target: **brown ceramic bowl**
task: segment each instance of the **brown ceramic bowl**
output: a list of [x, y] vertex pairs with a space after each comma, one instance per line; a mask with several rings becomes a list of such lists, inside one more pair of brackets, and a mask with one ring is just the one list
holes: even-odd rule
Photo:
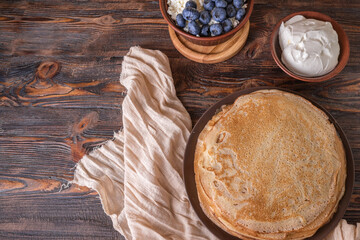
[[204, 46], [216, 45], [221, 43], [224, 42], [229, 39], [238, 31], [242, 28], [249, 19], [250, 16], [253, 10], [254, 2], [254, 0], [247, 0], [246, 2], [247, 6], [245, 15], [243, 18], [235, 28], [228, 32], [224, 34], [218, 36], [208, 37], [198, 37], [190, 34], [184, 31], [180, 28], [177, 26], [175, 22], [167, 12], [168, 7], [167, 0], [159, 0], [160, 9], [163, 16], [166, 21], [173, 30], [178, 34], [182, 36], [189, 41], [196, 44]]
[[[294, 78], [302, 81], [311, 82], [319, 82], [331, 79], [343, 70], [349, 58], [350, 51], [349, 42], [346, 34], [342, 28], [338, 23], [328, 16], [318, 12], [306, 11], [301, 12], [297, 12], [289, 15], [279, 21], [276, 25], [271, 35], [270, 40], [270, 46], [272, 55], [275, 61], [280, 68], [286, 73], [290, 76]], [[281, 61], [281, 53], [282, 53], [279, 42], [279, 34], [278, 34], [281, 23], [287, 21], [296, 15], [302, 15], [306, 18], [311, 18], [323, 21], [327, 21], [331, 23], [338, 36], [340, 48], [340, 52], [337, 66], [330, 72], [324, 75], [316, 77], [306, 77], [298, 75], [289, 70]]]
[[342, 129], [330, 113], [320, 105], [312, 100], [296, 92], [285, 89], [273, 87], [257, 87], [255, 88], [250, 88], [235, 92], [216, 103], [207, 110], [198, 121], [194, 127], [190, 135], [185, 149], [183, 174], [184, 178], [185, 186], [191, 205], [202, 222], [212, 233], [220, 239], [233, 240], [240, 240], [240, 239], [228, 233], [219, 227], [207, 217], [201, 208], [196, 187], [194, 167], [194, 156], [198, 137], [207, 123], [218, 111], [224, 105], [228, 105], [233, 104], [236, 99], [240, 96], [245, 95], [258, 90], [269, 89], [276, 89], [292, 93], [300, 96], [306, 99], [321, 110], [328, 116], [329, 120], [335, 127], [343, 143], [346, 156], [346, 173], [347, 175], [345, 183], [345, 192], [338, 205], [337, 211], [334, 214], [330, 221], [317, 230], [317, 232], [307, 240], [323, 240], [337, 225], [344, 215], [351, 198], [354, 182], [354, 162], [351, 149], [347, 139]]

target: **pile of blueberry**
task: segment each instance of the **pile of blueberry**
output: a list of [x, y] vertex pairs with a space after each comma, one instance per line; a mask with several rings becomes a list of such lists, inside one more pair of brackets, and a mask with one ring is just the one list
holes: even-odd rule
[[[179, 27], [183, 29], [186, 25], [186, 22], [188, 22], [188, 32], [193, 35], [198, 35], [206, 37], [211, 36], [217, 36], [230, 31], [233, 27], [232, 22], [229, 18], [234, 18], [239, 21], [244, 17], [246, 9], [242, 8], [244, 3], [243, 0], [204, 0], [204, 10], [200, 12], [197, 9], [197, 5], [193, 0], [188, 0], [182, 13], [176, 16], [176, 22]], [[212, 19], [217, 22], [209, 26], [209, 24]]]

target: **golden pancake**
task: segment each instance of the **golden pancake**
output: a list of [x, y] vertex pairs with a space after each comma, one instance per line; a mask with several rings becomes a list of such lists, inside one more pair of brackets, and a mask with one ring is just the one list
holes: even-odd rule
[[260, 90], [240, 97], [231, 105], [225, 106], [209, 121], [200, 134], [196, 146], [194, 163], [195, 179], [200, 203], [206, 215], [221, 228], [233, 235], [246, 239], [302, 239], [312, 236], [319, 228], [330, 220], [337, 208], [339, 201], [344, 194], [346, 174], [346, 161], [344, 148], [335, 128], [328, 118], [326, 114], [302, 97], [290, 93], [277, 90]]

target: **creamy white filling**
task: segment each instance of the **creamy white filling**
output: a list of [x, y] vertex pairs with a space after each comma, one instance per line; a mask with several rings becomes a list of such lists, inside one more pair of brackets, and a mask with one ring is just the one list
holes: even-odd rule
[[[167, 12], [171, 17], [174, 20], [176, 20], [176, 17], [179, 13], [180, 15], [185, 7], [185, 5], [188, 0], [167, 0], [168, 8]], [[197, 9], [199, 12], [203, 10], [204, 10], [203, 5], [203, 0], [192, 0], [195, 1], [197, 5]]]
[[281, 24], [279, 32], [279, 41], [282, 52], [281, 60], [289, 70], [301, 76], [312, 77], [320, 76], [326, 74], [335, 68], [338, 63], [338, 58], [340, 51], [340, 47], [338, 41], [338, 36], [336, 32], [333, 28], [330, 22], [326, 22], [313, 19], [307, 19], [301, 15], [297, 15], [286, 22]]

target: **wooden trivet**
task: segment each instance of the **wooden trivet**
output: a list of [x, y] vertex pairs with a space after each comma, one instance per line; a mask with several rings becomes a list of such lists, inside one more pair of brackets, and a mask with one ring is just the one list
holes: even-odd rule
[[169, 25], [169, 31], [170, 37], [175, 47], [182, 55], [191, 60], [201, 63], [218, 63], [226, 60], [232, 57], [240, 51], [244, 46], [248, 36], [250, 25], [249, 20], [233, 37], [226, 41], [217, 45], [211, 46], [204, 46], [192, 43], [180, 35], [178, 35]]

